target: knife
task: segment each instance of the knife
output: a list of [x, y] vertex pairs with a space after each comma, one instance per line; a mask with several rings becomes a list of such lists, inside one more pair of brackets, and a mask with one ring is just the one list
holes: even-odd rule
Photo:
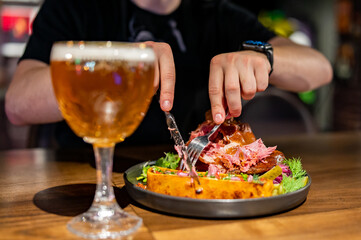
[[188, 153], [182, 137], [176, 124], [174, 116], [169, 112], [165, 112], [166, 120], [168, 127], [169, 130], [173, 139], [174, 139], [176, 147], [179, 147], [178, 151], [181, 156], [180, 157], [182, 161], [186, 166], [186, 167], [189, 171], [189, 175], [193, 180], [196, 192], [197, 194], [201, 193], [203, 189], [201, 187], [198, 175], [195, 170], [195, 168], [192, 164], [190, 158], [188, 157]]

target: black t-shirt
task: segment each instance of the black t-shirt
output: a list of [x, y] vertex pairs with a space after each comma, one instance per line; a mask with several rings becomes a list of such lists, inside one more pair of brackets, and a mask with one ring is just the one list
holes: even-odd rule
[[[218, 54], [223, 53], [237, 51], [241, 42], [245, 40], [254, 40], [267, 41], [276, 35], [260, 25], [255, 16], [249, 12], [226, 0], [183, 0], [180, 6], [172, 13], [168, 15], [158, 15], [142, 9], [138, 7], [129, 0], [45, 0], [33, 24], [33, 31], [21, 60], [26, 59], [35, 59], [49, 64], [49, 60], [52, 44], [56, 41], [71, 40], [126, 41], [137, 42], [149, 40], [168, 43], [172, 47], [176, 69], [176, 85], [174, 106], [172, 110], [184, 138], [188, 139], [190, 131], [194, 130], [204, 119], [205, 112], [211, 108], [208, 95], [208, 85], [209, 65], [211, 58]], [[157, 99], [153, 99], [148, 112], [141, 124], [134, 134], [125, 140], [124, 144], [146, 144], [171, 143], [170, 135], [166, 125], [164, 114], [160, 108]], [[64, 121], [58, 124], [56, 132], [58, 142], [62, 146], [78, 146], [82, 144], [82, 140], [74, 135]]]

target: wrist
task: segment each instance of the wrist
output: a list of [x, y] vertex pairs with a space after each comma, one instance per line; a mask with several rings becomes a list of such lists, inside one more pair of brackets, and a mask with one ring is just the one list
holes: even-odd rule
[[251, 50], [262, 53], [266, 55], [271, 67], [269, 74], [270, 76], [273, 71], [273, 49], [272, 45], [266, 42], [258, 41], [248, 40], [241, 43], [240, 50]]

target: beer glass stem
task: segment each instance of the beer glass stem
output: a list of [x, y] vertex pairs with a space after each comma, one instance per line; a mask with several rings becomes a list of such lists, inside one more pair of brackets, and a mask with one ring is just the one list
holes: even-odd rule
[[121, 208], [116, 201], [112, 184], [112, 172], [113, 162], [114, 144], [106, 147], [93, 145], [96, 163], [97, 181], [97, 185], [94, 199], [91, 207], [84, 213], [75, 217], [69, 221], [67, 226], [70, 231], [84, 238], [95, 239], [111, 239], [129, 235], [135, 232], [142, 225], [142, 219], [134, 215], [129, 214]]
[[115, 198], [111, 180], [112, 176], [113, 160], [114, 149], [114, 145], [109, 147], [99, 147], [95, 145], [93, 146], [95, 155], [97, 176], [97, 184], [96, 191], [93, 204], [97, 204], [109, 206], [115, 202]]

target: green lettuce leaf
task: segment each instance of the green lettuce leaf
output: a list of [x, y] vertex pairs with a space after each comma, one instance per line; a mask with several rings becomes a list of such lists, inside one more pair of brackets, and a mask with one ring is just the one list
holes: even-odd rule
[[292, 177], [286, 176], [284, 175], [281, 183], [282, 185], [283, 193], [286, 193], [293, 192], [302, 188], [306, 185], [308, 181], [308, 177], [306, 176], [296, 179]]

